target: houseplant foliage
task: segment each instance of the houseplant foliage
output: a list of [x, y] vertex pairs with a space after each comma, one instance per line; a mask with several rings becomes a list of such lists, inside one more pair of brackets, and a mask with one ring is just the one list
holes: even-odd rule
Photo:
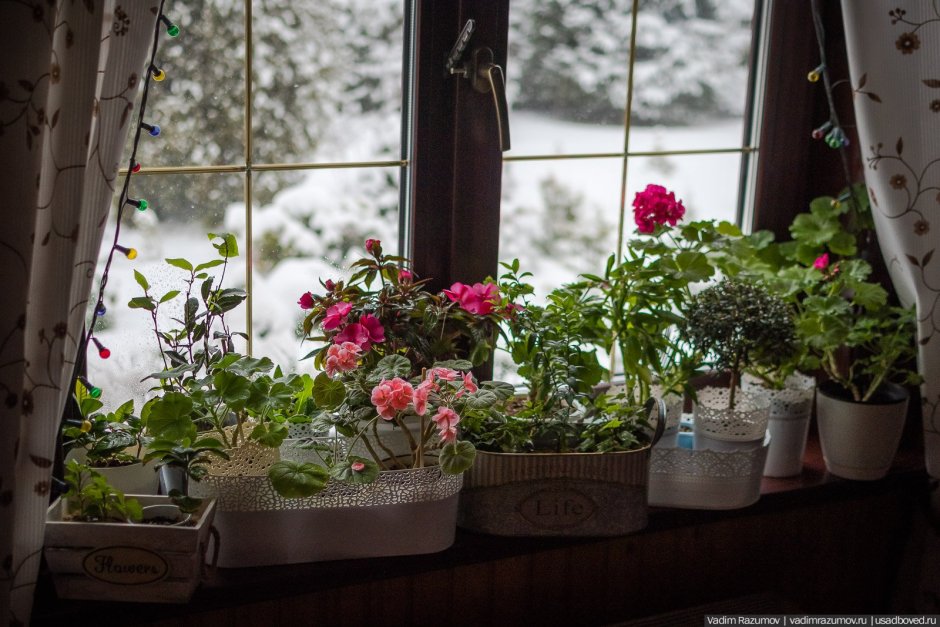
[[140, 503], [135, 499], [127, 497], [108, 483], [105, 477], [90, 467], [75, 460], [69, 460], [66, 465], [64, 477], [67, 487], [64, 498], [73, 520], [88, 522], [107, 521], [134, 522], [142, 519], [142, 509]]
[[890, 303], [885, 287], [871, 279], [872, 267], [867, 258], [871, 257], [874, 234], [867, 189], [860, 184], [844, 190], [837, 197], [823, 196], [811, 201], [809, 211], [797, 215], [790, 227], [791, 241], [767, 245], [755, 258], [761, 261], [750, 266], [777, 292], [784, 296], [794, 309], [801, 371], [820, 370], [848, 397], [859, 403], [874, 399], [885, 382], [913, 385], [919, 382], [919, 375], [910, 367], [916, 355], [914, 339], [914, 312]]
[[[511, 387], [491, 382], [479, 384], [470, 371], [487, 360], [494, 344], [497, 325], [504, 316], [496, 284], [457, 284], [437, 295], [424, 289], [425, 281], [415, 279], [404, 258], [384, 254], [380, 240], [370, 239], [365, 242], [366, 256], [352, 264], [354, 272], [348, 281], [323, 281], [324, 294], [304, 293], [298, 302], [307, 313], [302, 324], [306, 340], [321, 344], [307, 355], [321, 371], [314, 379], [312, 393], [321, 418], [348, 439], [350, 454], [329, 460], [330, 477], [360, 483], [372, 481], [380, 470], [419, 468], [437, 463], [446, 474], [459, 474], [471, 466], [475, 452], [471, 443], [458, 440], [458, 425], [475, 415], [488, 413], [494, 404], [511, 393]], [[397, 430], [407, 440], [407, 452], [393, 451], [383, 432], [387, 426]], [[288, 462], [280, 462], [279, 469], [300, 469]], [[354, 454], [360, 444], [369, 456]]]
[[93, 397], [81, 382], [76, 381], [73, 396], [82, 419], [76, 425], [69, 422], [64, 423], [62, 431], [64, 452], [84, 451], [87, 464], [93, 467], [118, 467], [139, 463], [143, 456], [145, 445], [149, 440], [144, 433], [140, 418], [134, 414], [134, 401], [130, 399], [111, 412], [101, 412], [104, 403], [99, 399]]
[[518, 260], [501, 264], [506, 271], [500, 278], [500, 291], [504, 294], [508, 315], [502, 328], [506, 348], [523, 382], [524, 393], [505, 398], [493, 411], [476, 415], [464, 423], [464, 433], [479, 449], [494, 452], [604, 452], [633, 450], [647, 444], [646, 415], [640, 407], [628, 404], [602, 393], [598, 387], [607, 372], [598, 359], [598, 350], [610, 334], [604, 322], [603, 300], [583, 283], [565, 285], [550, 292], [542, 306], [530, 303], [532, 288], [525, 280], [531, 275], [521, 271]]
[[[288, 422], [309, 420], [309, 401], [312, 382], [308, 375], [283, 374], [269, 358], [245, 356], [235, 351], [234, 338], [245, 334], [232, 331], [224, 316], [240, 305], [246, 298], [245, 290], [222, 287], [229, 260], [238, 254], [237, 244], [233, 235], [209, 233], [209, 238], [218, 254], [217, 258], [197, 265], [183, 258], [166, 259], [167, 264], [182, 272], [182, 288], [156, 295], [145, 276], [135, 271], [135, 277], [144, 294], [131, 300], [128, 306], [149, 312], [165, 368], [146, 377], [156, 381], [156, 396], [145, 403], [140, 418], [152, 438], [145, 460], [180, 468], [188, 478], [198, 480], [205, 476], [213, 459], [228, 459], [231, 453], [247, 443], [276, 450], [288, 435]], [[182, 301], [170, 318], [174, 326], [168, 327], [162, 310]], [[219, 280], [207, 271], [219, 268]]]
[[785, 302], [759, 285], [732, 279], [724, 279], [693, 297], [687, 309], [683, 332], [688, 339], [705, 357], [708, 364], [730, 374], [728, 409], [735, 409], [736, 392], [743, 369], [756, 364], [771, 366], [785, 359], [794, 349], [795, 331], [791, 313]]

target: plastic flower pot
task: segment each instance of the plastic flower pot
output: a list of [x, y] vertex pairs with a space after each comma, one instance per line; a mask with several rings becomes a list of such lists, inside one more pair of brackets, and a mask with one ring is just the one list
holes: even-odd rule
[[784, 389], [772, 389], [764, 387], [757, 379], [747, 375], [743, 377], [742, 386], [745, 391], [756, 396], [764, 396], [769, 399], [770, 407], [768, 430], [771, 436], [771, 441], [763, 476], [774, 477], [785, 477], [799, 474], [802, 470], [804, 456], [815, 393], [815, 378], [796, 373], [787, 378]]

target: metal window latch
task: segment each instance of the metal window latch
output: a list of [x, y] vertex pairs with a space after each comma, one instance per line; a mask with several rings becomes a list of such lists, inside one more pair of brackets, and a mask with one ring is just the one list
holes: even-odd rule
[[496, 118], [500, 151], [507, 151], [511, 148], [508, 115], [508, 106], [503, 69], [494, 62], [494, 54], [490, 48], [482, 47], [473, 50], [470, 60], [461, 61], [475, 27], [475, 21], [469, 18], [462, 29], [446, 60], [445, 69], [448, 75], [458, 75], [470, 80], [474, 90], [481, 93], [492, 93]]

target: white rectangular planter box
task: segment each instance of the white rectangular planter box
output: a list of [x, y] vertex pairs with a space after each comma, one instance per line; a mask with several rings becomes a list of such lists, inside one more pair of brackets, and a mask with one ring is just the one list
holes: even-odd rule
[[331, 560], [431, 553], [441, 551], [451, 546], [455, 538], [458, 496], [462, 483], [462, 475], [445, 475], [437, 466], [418, 469], [383, 471], [374, 483], [362, 485], [352, 485], [331, 481], [323, 492], [308, 498], [286, 499], [276, 493], [267, 477], [208, 477], [189, 486], [192, 495], [217, 497], [219, 508], [215, 524], [221, 536], [218, 566], [224, 568], [288, 564]]
[[[195, 526], [174, 526], [101, 522], [71, 522], [63, 520], [64, 502], [60, 497], [47, 510], [44, 544], [44, 554], [52, 575], [57, 595], [64, 599], [179, 603], [188, 601], [203, 577], [215, 508], [214, 500], [206, 500], [195, 515]], [[129, 495], [138, 500], [142, 506], [169, 503], [170, 499], [164, 496]], [[218, 542], [213, 550], [218, 551]]]
[[685, 438], [692, 435], [680, 433], [678, 437], [664, 438], [652, 449], [649, 480], [649, 504], [653, 506], [717, 510], [743, 508], [759, 500], [763, 470], [770, 442], [770, 435], [766, 434], [763, 440], [754, 444], [736, 443], [737, 449], [721, 450], [703, 449], [680, 445], [680, 438]]

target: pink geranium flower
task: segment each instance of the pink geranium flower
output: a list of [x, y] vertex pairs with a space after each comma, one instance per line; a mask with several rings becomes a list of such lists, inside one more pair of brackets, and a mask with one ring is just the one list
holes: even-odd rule
[[328, 376], [332, 377], [339, 373], [344, 373], [354, 370], [358, 364], [358, 360], [361, 350], [357, 344], [350, 342], [344, 342], [341, 344], [335, 344], [329, 347], [327, 351], [327, 357], [325, 365], [325, 370]]
[[635, 222], [640, 233], [653, 233], [657, 224], [661, 225], [668, 224], [673, 227], [684, 215], [685, 209], [681, 201], [677, 201], [673, 192], [669, 192], [662, 186], [651, 184], [643, 191], [637, 193], [633, 202]]
[[460, 420], [460, 416], [453, 410], [447, 407], [440, 407], [432, 419], [437, 424], [439, 431], [439, 435], [442, 441], [449, 442], [456, 440], [456, 427]]
[[462, 374], [463, 382], [463, 387], [466, 392], [471, 393], [478, 391], [478, 387], [473, 379], [473, 373], [467, 372]]
[[444, 294], [452, 301], [458, 302], [464, 310], [477, 315], [487, 315], [493, 312], [494, 306], [498, 304], [499, 296], [497, 285], [492, 283], [475, 283], [472, 287], [456, 281], [449, 290], [444, 290]]
[[418, 416], [423, 416], [427, 411], [428, 398], [430, 394], [436, 386], [430, 380], [425, 380], [416, 387], [415, 386], [413, 397], [413, 405], [415, 412]]
[[447, 381], [455, 381], [461, 374], [455, 370], [448, 368], [436, 367], [429, 370], [426, 378], [430, 380], [434, 378]]
[[373, 238], [365, 239], [365, 248], [368, 253], [372, 255], [379, 255], [381, 252], [381, 241]]
[[345, 302], [340, 302], [328, 308], [321, 327], [325, 330], [331, 330], [337, 328], [344, 322], [346, 317], [352, 309], [351, 303]]
[[398, 279], [399, 283], [409, 283], [413, 281], [413, 273], [406, 269], [400, 269], [398, 275]]
[[298, 305], [304, 310], [311, 309], [314, 305], [313, 296], [311, 292], [307, 292], [302, 295], [298, 301]]
[[828, 253], [825, 253], [816, 258], [812, 266], [816, 269], [823, 270], [827, 268], [829, 264], [829, 257]]
[[412, 401], [414, 394], [414, 388], [406, 381], [397, 377], [391, 380], [382, 380], [373, 390], [371, 394], [371, 401], [381, 417], [387, 420], [392, 420], [395, 416], [396, 412], [404, 410]]

